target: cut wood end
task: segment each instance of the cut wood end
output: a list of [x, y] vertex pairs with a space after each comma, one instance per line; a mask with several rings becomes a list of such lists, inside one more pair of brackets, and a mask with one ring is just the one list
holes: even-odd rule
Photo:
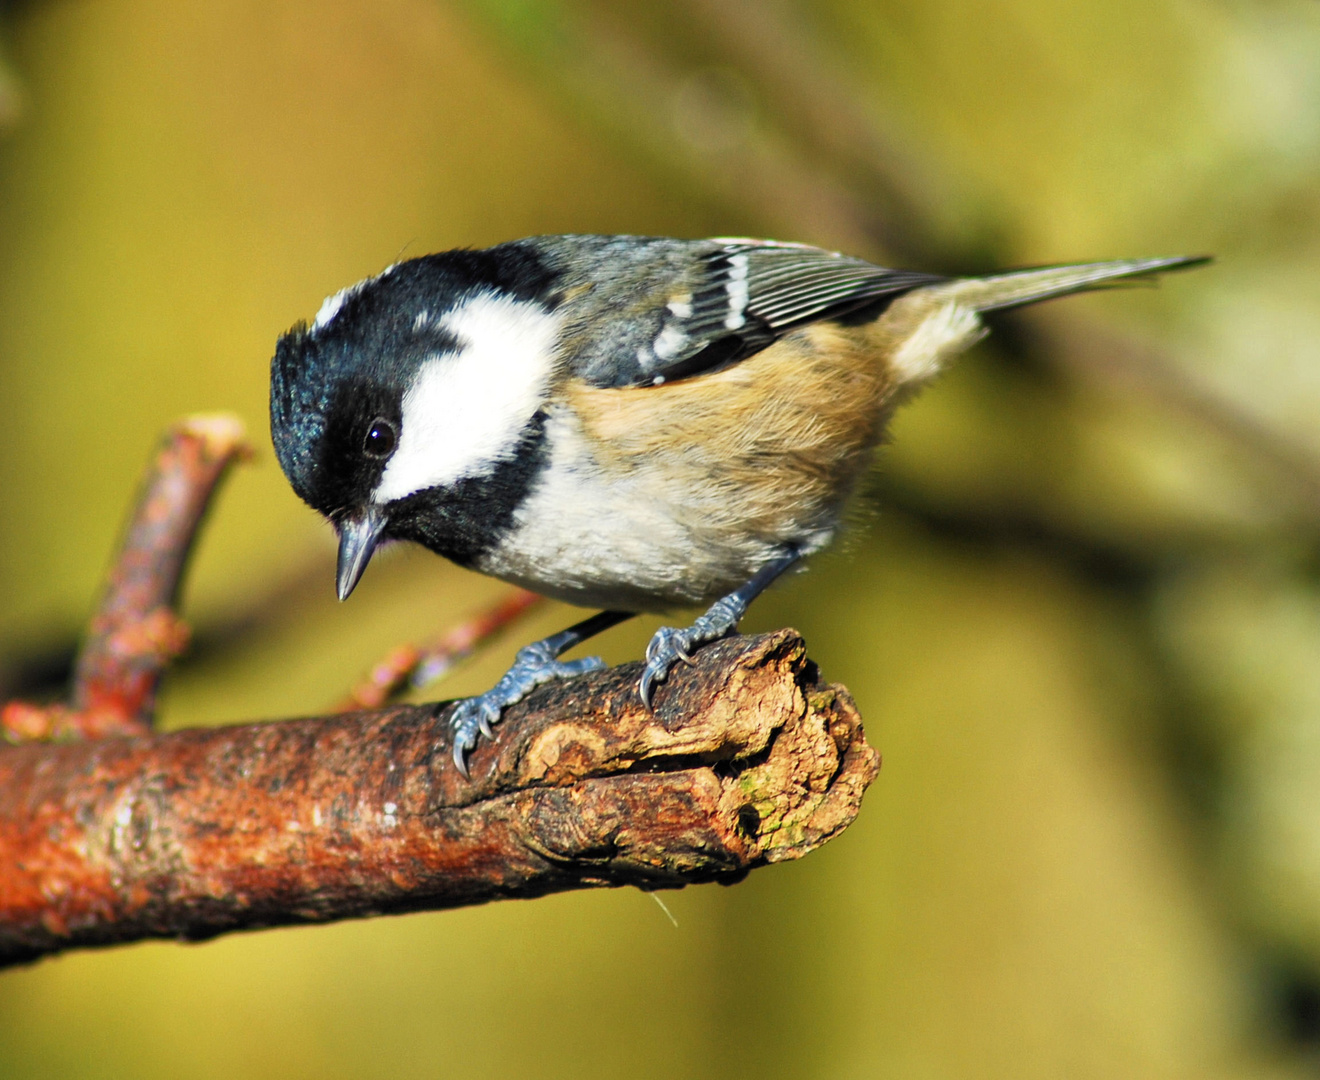
[[180, 434], [202, 440], [204, 454], [211, 459], [226, 459], [231, 457], [248, 458], [254, 453], [247, 441], [245, 424], [237, 415], [225, 412], [193, 414], [182, 419], [174, 429]]
[[678, 669], [657, 695], [655, 711], [645, 708], [635, 689], [641, 665], [630, 664], [541, 690], [507, 714], [496, 745], [473, 754], [473, 785], [467, 796], [483, 797], [541, 786], [570, 787], [628, 773], [685, 773], [690, 791], [710, 797], [721, 840], [743, 868], [802, 857], [844, 830], [856, 816], [865, 790], [878, 774], [881, 756], [867, 743], [855, 703], [844, 687], [822, 682], [797, 631], [784, 630], [755, 638], [732, 638], [701, 649], [695, 667]]

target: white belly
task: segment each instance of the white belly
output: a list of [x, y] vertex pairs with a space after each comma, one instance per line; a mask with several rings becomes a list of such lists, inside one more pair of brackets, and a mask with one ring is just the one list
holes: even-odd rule
[[[476, 565], [482, 572], [576, 605], [639, 611], [653, 611], [710, 603], [746, 583], [757, 570], [783, 552], [783, 541], [753, 535], [747, 530], [729, 527], [727, 512], [716, 526], [702, 510], [699, 498], [676, 498], [655, 471], [662, 465], [644, 466], [624, 475], [605, 475], [573, 421], [560, 416], [546, 425], [552, 462], [515, 516], [515, 528]], [[833, 532], [818, 529], [795, 538], [806, 551], [816, 550], [829, 541]]]

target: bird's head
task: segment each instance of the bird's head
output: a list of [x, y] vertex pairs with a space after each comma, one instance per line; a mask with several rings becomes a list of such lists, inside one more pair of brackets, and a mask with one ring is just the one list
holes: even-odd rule
[[271, 367], [271, 431], [277, 457], [296, 494], [331, 521], [340, 537], [336, 591], [342, 600], [350, 594], [382, 539], [415, 540], [462, 563], [477, 540], [486, 486], [500, 472], [506, 489], [510, 464], [521, 457], [522, 472], [539, 441], [546, 395], [553, 371], [557, 321], [550, 307], [499, 282], [498, 267], [469, 265], [476, 252], [456, 252], [406, 261], [327, 298], [311, 325], [299, 324], [279, 339]]

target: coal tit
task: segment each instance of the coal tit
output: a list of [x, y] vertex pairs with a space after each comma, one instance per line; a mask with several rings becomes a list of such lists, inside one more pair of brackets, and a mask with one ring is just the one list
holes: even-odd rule
[[272, 362], [270, 427], [279, 462], [298, 496], [331, 520], [340, 538], [337, 587], [346, 599], [383, 539], [415, 541], [459, 564], [573, 604], [605, 608], [601, 614], [521, 650], [514, 665], [490, 692], [462, 702], [452, 716], [454, 762], [466, 774], [466, 755], [508, 706], [545, 681], [599, 667], [599, 659], [560, 662], [563, 651], [636, 612], [711, 605], [691, 627], [659, 629], [648, 648], [639, 692], [647, 703], [676, 663], [703, 644], [733, 631], [751, 600], [794, 563], [828, 544], [894, 408], [983, 333], [982, 314], [1202, 261], [1178, 257], [1091, 263], [960, 279], [891, 269], [805, 245], [743, 239], [694, 240], [583, 235], [533, 237], [481, 250], [457, 250], [403, 261], [326, 299], [310, 325], [298, 324], [280, 339]]

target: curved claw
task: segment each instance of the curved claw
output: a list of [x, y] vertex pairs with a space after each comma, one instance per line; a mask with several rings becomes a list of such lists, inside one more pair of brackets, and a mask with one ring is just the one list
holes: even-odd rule
[[664, 626], [655, 633], [646, 650], [646, 664], [638, 685], [639, 693], [643, 702], [649, 710], [652, 706], [655, 688], [658, 684], [665, 681], [674, 665], [681, 660], [689, 666], [695, 666], [695, 661], [687, 650], [695, 643], [690, 632]]
[[654, 683], [652, 672], [649, 666], [644, 670], [639, 682], [639, 694], [645, 706], [648, 710], [652, 708], [652, 695]]
[[452, 755], [452, 759], [460, 774], [466, 779], [471, 779], [466, 762], [466, 752], [474, 746], [475, 742], [465, 745], [466, 740], [455, 733]]
[[460, 701], [448, 721], [453, 737], [452, 757], [455, 765], [465, 778], [470, 778], [465, 757], [476, 745], [478, 732], [490, 730], [480, 698]]

